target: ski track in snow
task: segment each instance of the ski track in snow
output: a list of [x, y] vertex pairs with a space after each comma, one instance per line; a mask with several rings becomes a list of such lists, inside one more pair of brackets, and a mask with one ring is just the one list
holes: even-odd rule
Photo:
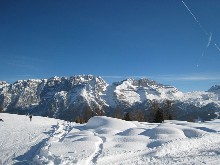
[[59, 164], [64, 161], [63, 160], [62, 156], [60, 157], [58, 157], [52, 154], [49, 149], [52, 144], [52, 143], [61, 142], [63, 141], [66, 136], [72, 129], [71, 123], [69, 122], [60, 124], [59, 121], [56, 126], [55, 126], [51, 132], [50, 137], [46, 139], [43, 145], [39, 150], [37, 155], [34, 157], [33, 164], [50, 164], [52, 163]]
[[38, 117], [34, 117], [33, 121], [31, 122], [30, 122], [28, 117], [26, 116], [11, 115], [5, 114], [1, 114], [1, 118], [4, 118], [4, 122], [0, 122], [0, 130], [1, 134], [0, 139], [0, 164], [4, 165], [17, 164], [29, 164], [30, 161], [34, 156], [39, 149], [42, 143], [47, 137], [47, 133], [50, 129], [51, 125], [52, 125], [57, 121], [53, 119], [48, 120], [48, 118]]
[[[15, 164], [16, 165], [39, 165], [43, 164], [54, 165], [107, 165], [111, 164], [118, 165], [130, 165], [137, 164], [139, 165], [154, 164], [218, 164], [220, 160], [220, 120], [216, 120], [202, 123], [193, 123], [181, 121], [169, 121], [159, 124], [157, 123], [131, 122], [105, 117], [97, 117], [91, 118], [88, 123], [83, 125], [54, 119], [44, 119], [43, 122], [48, 122], [47, 127], [43, 127], [33, 132], [32, 127], [37, 128], [40, 124], [44, 125], [41, 118], [34, 117], [35, 123], [21, 124], [21, 128], [26, 127], [25, 138], [26, 144], [23, 140], [17, 141], [18, 139], [22, 139], [23, 133], [21, 137], [14, 137], [6, 132], [0, 138], [0, 164], [5, 165]], [[0, 123], [0, 130], [1, 132], [6, 130], [13, 125], [7, 125], [7, 120], [6, 123]], [[14, 128], [14, 135], [18, 135], [20, 128]], [[16, 119], [14, 114], [13, 116], [16, 124], [20, 119]], [[10, 139], [12, 143], [8, 143], [6, 139]], [[7, 114], [6, 117], [9, 118], [12, 116]], [[47, 120], [51, 120], [49, 123]]]
[[98, 136], [96, 133], [95, 135], [99, 137], [100, 141], [96, 144], [97, 146], [96, 150], [92, 156], [92, 158], [91, 163], [96, 164], [99, 156], [101, 155], [103, 149], [103, 145], [106, 141], [106, 138], [101, 136]]

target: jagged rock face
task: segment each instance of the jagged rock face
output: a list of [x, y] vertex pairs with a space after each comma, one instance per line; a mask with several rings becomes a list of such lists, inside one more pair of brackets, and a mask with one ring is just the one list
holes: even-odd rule
[[203, 117], [206, 119], [216, 118], [215, 113], [220, 111], [220, 103], [219, 99], [220, 91], [220, 86], [215, 86], [206, 92], [197, 92], [183, 93], [174, 87], [160, 84], [154, 81], [146, 79], [138, 79], [140, 80], [129, 79], [109, 85], [100, 77], [96, 77], [91, 75], [80, 75], [68, 78], [66, 77], [53, 77], [49, 79], [35, 80], [20, 80], [12, 84], [9, 84], [3, 81], [0, 82], [0, 111], [19, 114], [32, 113], [36, 115], [49, 116], [74, 121], [78, 119], [86, 121], [92, 116], [97, 115], [105, 115], [122, 118], [125, 112], [130, 111], [133, 116], [133, 119], [143, 118], [148, 118], [148, 117], [153, 100], [157, 100], [162, 105], [165, 100], [172, 100], [173, 106], [173, 110], [175, 113], [175, 119], [181, 119], [185, 120], [190, 115]]
[[[82, 108], [77, 110], [81, 112], [84, 106], [91, 107], [91, 111], [95, 113], [99, 110], [99, 112], [104, 102], [100, 98], [100, 94], [106, 89], [107, 84], [102, 78], [89, 75], [87, 76], [77, 76], [68, 78], [64, 77], [54, 77], [49, 79], [37, 80], [20, 80], [12, 84], [8, 84], [5, 82], [0, 82], [0, 110], [13, 113], [18, 113], [22, 114], [27, 113], [32, 113], [41, 115], [54, 117], [58, 117], [62, 116], [62, 113], [66, 111], [70, 111], [77, 108]], [[74, 114], [72, 117], [68, 117], [74, 119]], [[79, 113], [75, 113], [79, 115]]]
[[208, 91], [209, 92], [220, 93], [220, 85], [214, 85], [216, 86], [212, 86]]
[[[111, 99], [113, 97], [116, 103], [113, 105], [118, 106], [118, 104], [123, 104], [121, 105], [129, 107], [137, 103], [141, 103], [147, 100], [159, 100], [161, 101], [166, 99], [175, 100], [176, 97], [182, 97], [183, 93], [177, 90], [175, 87], [162, 85], [163, 84], [159, 84], [154, 81], [146, 79], [135, 80], [133, 79], [128, 79], [123, 81], [115, 83], [111, 86], [111, 90], [109, 86], [109, 88], [108, 93]], [[112, 102], [108, 102], [109, 105]]]
[[23, 109], [28, 108], [33, 105], [38, 104], [40, 100], [38, 88], [42, 81], [40, 80], [21, 80], [23, 81], [18, 81], [13, 84], [6, 84], [0, 87], [0, 97], [1, 99], [0, 104], [1, 102], [0, 108], [1, 106], [3, 110], [6, 109], [14, 109], [18, 108]]
[[216, 86], [212, 86], [208, 91], [209, 92], [215, 93], [218, 97], [218, 100], [220, 100], [220, 85], [214, 85]]

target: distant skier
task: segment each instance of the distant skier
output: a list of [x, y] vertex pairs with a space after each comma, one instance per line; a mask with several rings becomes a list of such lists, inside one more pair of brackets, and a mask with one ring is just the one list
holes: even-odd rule
[[30, 123], [32, 120], [32, 115], [30, 115], [29, 117], [30, 119]]

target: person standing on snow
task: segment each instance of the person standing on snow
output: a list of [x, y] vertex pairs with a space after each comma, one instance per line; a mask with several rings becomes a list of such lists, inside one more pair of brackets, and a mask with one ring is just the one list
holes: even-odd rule
[[29, 117], [30, 119], [30, 123], [32, 120], [32, 115], [30, 115]]

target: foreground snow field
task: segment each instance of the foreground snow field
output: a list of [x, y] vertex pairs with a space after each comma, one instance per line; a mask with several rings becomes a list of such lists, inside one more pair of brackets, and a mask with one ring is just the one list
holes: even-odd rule
[[0, 113], [0, 118], [5, 121], [0, 123], [0, 164], [8, 165], [13, 164], [19, 165], [28, 164], [59, 164], [63, 165], [72, 164], [85, 165], [96, 164], [100, 165], [115, 164], [123, 164], [127, 165], [132, 164], [184, 164], [219, 164], [220, 160], [220, 120], [216, 120], [202, 123], [192, 123], [181, 121], [167, 121], [163, 124], [136, 122], [130, 122], [107, 117], [94, 117], [89, 120], [87, 124], [77, 124], [55, 119], [34, 116], [31, 123], [28, 116], [15, 115]]

